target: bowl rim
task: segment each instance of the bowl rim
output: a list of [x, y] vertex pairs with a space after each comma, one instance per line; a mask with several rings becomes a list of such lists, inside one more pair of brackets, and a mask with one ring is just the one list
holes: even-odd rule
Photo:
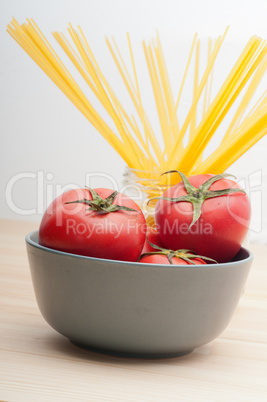
[[81, 255], [58, 250], [43, 246], [36, 242], [32, 237], [37, 235], [38, 237], [39, 230], [34, 230], [27, 234], [25, 238], [26, 243], [31, 246], [38, 249], [54, 254], [76, 258], [84, 260], [102, 262], [106, 262], [114, 264], [121, 264], [129, 266], [129, 267], [135, 265], [146, 267], [167, 267], [173, 269], [186, 268], [190, 267], [191, 268], [217, 268], [224, 266], [230, 267], [241, 264], [244, 262], [248, 262], [253, 260], [254, 256], [252, 252], [245, 247], [241, 247], [240, 251], [243, 250], [249, 255], [247, 257], [240, 260], [233, 260], [228, 262], [222, 263], [210, 263], [206, 265], [186, 265], [188, 264], [175, 265], [155, 264], [151, 264], [134, 261], [128, 261], [99, 258]]

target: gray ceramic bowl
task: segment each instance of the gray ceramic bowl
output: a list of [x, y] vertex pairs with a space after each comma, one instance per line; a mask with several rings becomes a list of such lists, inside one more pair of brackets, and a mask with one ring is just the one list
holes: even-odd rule
[[252, 254], [243, 247], [234, 261], [228, 263], [197, 266], [156, 265], [107, 260], [81, 256], [58, 251], [38, 245], [38, 230], [26, 236], [27, 251], [36, 298], [42, 315], [55, 330], [67, 337], [74, 343], [91, 349], [113, 354], [142, 357], [167, 357], [185, 354], [200, 346], [213, 340], [226, 328], [234, 312], [246, 282], [253, 258]]

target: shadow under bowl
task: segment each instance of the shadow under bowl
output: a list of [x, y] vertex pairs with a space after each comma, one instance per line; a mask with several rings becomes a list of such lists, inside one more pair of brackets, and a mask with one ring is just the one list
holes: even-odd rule
[[184, 355], [213, 340], [227, 327], [235, 310], [245, 285], [253, 259], [252, 253], [243, 247], [232, 262], [197, 266], [159, 265], [101, 259], [66, 253], [41, 246], [38, 242], [38, 230], [26, 235], [27, 252], [36, 299], [41, 313], [50, 326], [76, 344], [90, 349], [112, 354], [148, 358], [157, 358]]

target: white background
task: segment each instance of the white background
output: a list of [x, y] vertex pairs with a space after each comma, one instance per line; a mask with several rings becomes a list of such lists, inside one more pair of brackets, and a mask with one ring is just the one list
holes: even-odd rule
[[[100, 65], [118, 95], [124, 93], [105, 42], [105, 36], [114, 36], [122, 49], [123, 54], [127, 53], [125, 33], [130, 32], [138, 70], [146, 83], [145, 61], [142, 51], [142, 40], [150, 40], [158, 29], [163, 47], [174, 93], [177, 94], [187, 59], [189, 48], [195, 32], [204, 40], [209, 36], [214, 38], [223, 33], [227, 25], [231, 26], [215, 67], [217, 77], [224, 77], [251, 36], [255, 34], [267, 39], [267, 0], [129, 0], [94, 0], [0, 0], [0, 110], [1, 156], [0, 183], [1, 189], [0, 218], [40, 220], [43, 211], [49, 199], [55, 195], [57, 186], [63, 190], [74, 185], [83, 186], [91, 173], [94, 177], [89, 184], [93, 186], [112, 185], [110, 181], [100, 176], [107, 174], [120, 186], [125, 163], [81, 114], [6, 32], [6, 27], [13, 16], [21, 23], [28, 18], [33, 18], [58, 52], [59, 48], [51, 33], [56, 30], [66, 32], [69, 21], [75, 27], [80, 24]], [[267, 243], [267, 138], [266, 136], [228, 170], [244, 182], [253, 204], [253, 216], [250, 234], [251, 241]], [[147, 103], [148, 112], [152, 112], [153, 95], [149, 86], [143, 90]], [[62, 55], [62, 59], [68, 64], [67, 56]], [[262, 84], [261, 93], [267, 86]], [[125, 99], [125, 108], [130, 107]], [[7, 188], [10, 194], [6, 196]]]

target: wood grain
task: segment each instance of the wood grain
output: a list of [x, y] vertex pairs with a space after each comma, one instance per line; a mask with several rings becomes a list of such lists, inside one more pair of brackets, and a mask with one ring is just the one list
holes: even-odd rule
[[25, 248], [25, 235], [39, 226], [35, 223], [3, 220], [0, 223], [0, 240], [1, 252], [0, 275], [0, 400], [12, 402], [23, 401], [31, 402], [54, 401], [196, 401], [247, 401], [256, 402], [267, 401], [267, 265], [266, 260], [267, 246], [251, 246], [255, 258], [245, 291], [229, 326], [215, 341], [197, 349], [193, 353], [179, 358], [151, 360], [132, 359], [102, 355], [78, 348], [67, 339], [54, 331], [44, 320], [39, 312], [34, 296]]

